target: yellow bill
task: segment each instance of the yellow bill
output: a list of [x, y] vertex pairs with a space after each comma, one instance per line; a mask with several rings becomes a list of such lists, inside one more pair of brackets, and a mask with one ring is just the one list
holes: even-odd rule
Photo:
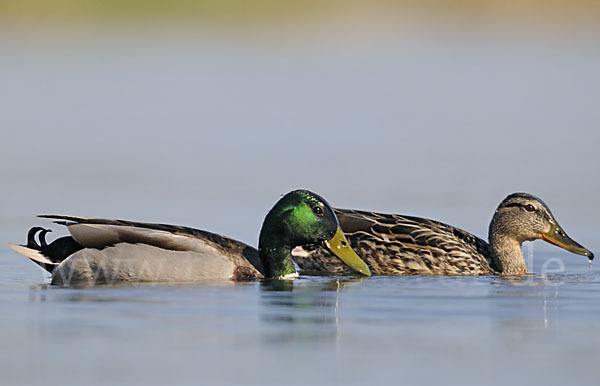
[[573, 253], [586, 256], [587, 256], [591, 261], [594, 257], [593, 253], [569, 237], [558, 224], [554, 223], [551, 228], [550, 231], [541, 235], [542, 239], [559, 247], [567, 250]]
[[324, 245], [333, 253], [347, 265], [354, 270], [366, 276], [371, 276], [370, 270], [366, 263], [358, 256], [350, 246], [344, 234], [339, 226], [338, 227], [337, 231], [333, 238], [327, 241], [324, 241]]

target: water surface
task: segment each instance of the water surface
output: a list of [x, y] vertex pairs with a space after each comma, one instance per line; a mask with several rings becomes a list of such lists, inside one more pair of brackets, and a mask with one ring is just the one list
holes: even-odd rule
[[[304, 277], [293, 281], [270, 281], [236, 284], [227, 282], [180, 285], [149, 285], [68, 289], [45, 286], [40, 269], [30, 262], [2, 253], [0, 285], [3, 378], [6, 383], [50, 384], [79, 384], [83, 379], [114, 383], [159, 384], [176, 381], [180, 383], [247, 384], [338, 384], [396, 383], [400, 379], [409, 384], [481, 384], [505, 384], [517, 380], [538, 384], [596, 384], [600, 339], [595, 332], [600, 315], [600, 275], [596, 269], [567, 261], [566, 273], [505, 279], [494, 277], [376, 277], [365, 279]], [[539, 265], [546, 261], [541, 256], [534, 261]]]
[[498, 203], [510, 192], [525, 191], [542, 196], [568, 234], [591, 250], [600, 251], [598, 156], [600, 109], [600, 50], [596, 33], [470, 27], [382, 25], [377, 23], [357, 28], [353, 23], [298, 35], [287, 31], [248, 31], [213, 28], [108, 27], [49, 29], [3, 27], [0, 37], [0, 106], [2, 195], [0, 205], [0, 369], [3, 384], [79, 384], [83, 382], [123, 384], [440, 384], [598, 384], [600, 273], [584, 259], [539, 241], [523, 248], [533, 275], [519, 279], [439, 277], [378, 277], [361, 280], [304, 278], [290, 282], [217, 283], [64, 289], [47, 286], [48, 278], [36, 265], [7, 249], [7, 242], [23, 243], [29, 226], [52, 226], [49, 240], [66, 232], [33, 215], [55, 213], [180, 224], [218, 232], [255, 245], [264, 215], [281, 195], [294, 188], [307, 188], [322, 194], [333, 206], [425, 216], [453, 224], [485, 238], [489, 221]]

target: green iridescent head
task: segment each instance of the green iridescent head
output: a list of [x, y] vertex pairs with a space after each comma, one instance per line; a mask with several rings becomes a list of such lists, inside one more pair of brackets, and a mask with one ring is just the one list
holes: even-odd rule
[[265, 277], [280, 277], [296, 273], [291, 259], [291, 251], [295, 246], [322, 243], [350, 267], [363, 274], [370, 276], [370, 271], [366, 265], [350, 247], [339, 227], [338, 221], [331, 206], [321, 196], [306, 190], [295, 190], [282, 197], [269, 212], [264, 221], [259, 240], [259, 252], [265, 271]]

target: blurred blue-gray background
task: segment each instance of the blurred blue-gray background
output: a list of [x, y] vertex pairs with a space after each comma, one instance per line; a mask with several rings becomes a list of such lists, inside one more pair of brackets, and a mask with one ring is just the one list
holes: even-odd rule
[[277, 2], [257, 1], [258, 11], [230, 0], [231, 9], [190, 7], [193, 16], [172, 12], [161, 18], [151, 11], [113, 10], [109, 1], [99, 16], [92, 10], [68, 13], [70, 1], [63, 1], [57, 17], [14, 5], [0, 35], [0, 95], [3, 150], [0, 156], [0, 172], [3, 180], [2, 227], [30, 221], [35, 213], [59, 213], [181, 223], [209, 229], [255, 244], [263, 216], [280, 195], [299, 186], [319, 192], [335, 206], [414, 214], [436, 218], [462, 227], [484, 237], [494, 208], [507, 193], [526, 190], [546, 200], [567, 231], [577, 227], [577, 235], [596, 249], [600, 246], [586, 230], [597, 222], [599, 188], [597, 150], [600, 139], [600, 49], [598, 29], [576, 6], [560, 18], [549, 12], [534, 17], [530, 10], [462, 8], [435, 11], [407, 4], [336, 2], [306, 5], [301, 12]]
[[[539, 241], [534, 243], [535, 273], [549, 257], [567, 264], [562, 276], [513, 282], [494, 278], [375, 278], [343, 285], [306, 279], [296, 281], [292, 292], [278, 292], [259, 284], [217, 286], [113, 288], [82, 290], [43, 289], [47, 278], [38, 267], [8, 249], [7, 242], [24, 243], [29, 226], [50, 224], [33, 216], [43, 212], [180, 224], [218, 232], [255, 245], [264, 216], [282, 194], [300, 187], [321, 193], [333, 206], [410, 214], [442, 220], [486, 238], [488, 223], [498, 203], [510, 192], [527, 191], [543, 198], [570, 236], [594, 251], [600, 251], [598, 147], [600, 143], [600, 7], [594, 1], [400, 1], [354, 1], [200, 0], [196, 1], [0, 0], [0, 106], [2, 198], [0, 202], [0, 325], [2, 332], [2, 372], [9, 383], [78, 383], [82, 379], [117, 383], [272, 383], [284, 379], [291, 384], [360, 384], [398, 381], [418, 383], [503, 384], [519, 379], [541, 384], [596, 383], [595, 366], [599, 343], [593, 332], [598, 316], [598, 267], [587, 268], [587, 260]], [[53, 238], [65, 231], [54, 225]]]

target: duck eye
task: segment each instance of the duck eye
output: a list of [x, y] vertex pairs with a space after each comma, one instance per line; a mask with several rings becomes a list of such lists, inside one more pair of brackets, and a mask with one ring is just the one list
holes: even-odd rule
[[320, 216], [322, 216], [324, 212], [323, 213], [323, 208], [319, 206], [316, 206], [312, 208], [312, 209], [315, 215]]
[[527, 204], [525, 207], [526, 210], [530, 212], [531, 212], [535, 211], [535, 207], [531, 204]]

